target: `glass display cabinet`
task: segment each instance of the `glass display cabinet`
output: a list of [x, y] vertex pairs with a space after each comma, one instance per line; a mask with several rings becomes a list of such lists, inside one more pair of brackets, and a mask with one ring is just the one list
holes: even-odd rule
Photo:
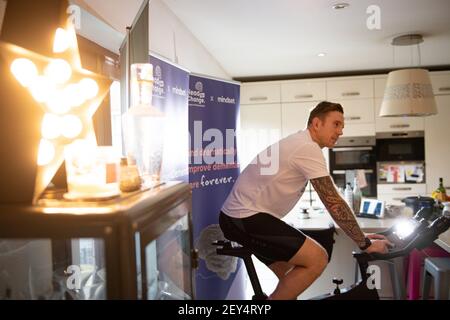
[[38, 206], [0, 205], [0, 299], [77, 299], [81, 300], [100, 299], [194, 299], [193, 271], [197, 263], [192, 240], [191, 215], [191, 192], [188, 183], [170, 182], [150, 190], [134, 192], [102, 202], [79, 202], [62, 200], [56, 194], [41, 200]]

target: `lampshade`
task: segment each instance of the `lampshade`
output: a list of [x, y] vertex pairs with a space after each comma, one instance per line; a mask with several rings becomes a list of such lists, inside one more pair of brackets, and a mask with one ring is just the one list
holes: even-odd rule
[[380, 117], [421, 116], [427, 116], [437, 114], [437, 108], [428, 71], [424, 69], [402, 69], [404, 70], [391, 71], [388, 75], [384, 96], [380, 111]]

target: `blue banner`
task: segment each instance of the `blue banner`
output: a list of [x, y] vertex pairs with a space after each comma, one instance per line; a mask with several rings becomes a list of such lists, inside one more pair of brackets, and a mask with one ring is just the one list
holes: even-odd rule
[[154, 56], [150, 54], [150, 62], [153, 66], [154, 73], [153, 96], [152, 104], [163, 112], [165, 117], [164, 126], [164, 132], [159, 133], [164, 136], [164, 144], [161, 172], [161, 181], [171, 181], [176, 180], [188, 182], [188, 152], [189, 148], [188, 125], [188, 102], [189, 72], [181, 68]]
[[218, 215], [224, 202], [240, 172], [236, 148], [236, 127], [239, 111], [240, 86], [235, 83], [191, 75], [189, 81], [189, 121], [190, 145], [189, 182], [193, 191], [193, 221], [195, 246], [199, 253], [199, 268], [196, 273], [196, 293], [197, 299], [245, 299], [243, 268], [242, 260], [233, 257], [216, 255], [216, 247], [212, 245], [213, 241], [224, 238], [218, 224]]

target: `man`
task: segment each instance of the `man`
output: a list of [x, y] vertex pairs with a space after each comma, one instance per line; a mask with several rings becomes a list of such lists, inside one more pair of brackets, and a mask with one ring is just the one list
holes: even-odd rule
[[321, 149], [325, 147], [333, 147], [343, 132], [344, 124], [343, 109], [340, 104], [325, 101], [318, 104], [310, 113], [306, 129], [286, 137], [278, 142], [279, 168], [274, 174], [265, 174], [259, 155], [246, 167], [237, 180], [223, 206], [219, 218], [220, 226], [226, 238], [235, 241], [248, 248], [278, 276], [280, 282], [268, 299], [295, 299], [318, 278], [325, 268], [328, 261], [327, 253], [321, 245], [298, 230], [285, 223], [280, 219], [290, 212], [303, 194], [308, 181], [310, 181], [333, 219], [350, 238], [365, 252], [386, 252], [390, 243], [383, 236], [371, 235], [365, 236], [359, 226], [351, 209], [341, 197], [329, 175]]

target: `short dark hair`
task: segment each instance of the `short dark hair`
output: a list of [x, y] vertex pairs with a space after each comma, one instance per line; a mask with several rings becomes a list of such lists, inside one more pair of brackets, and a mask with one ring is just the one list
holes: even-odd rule
[[337, 111], [343, 114], [344, 114], [343, 108], [342, 108], [341, 104], [337, 103], [334, 103], [326, 101], [322, 101], [313, 109], [310, 112], [309, 118], [307, 124], [308, 126], [312, 124], [313, 119], [316, 117], [320, 118], [323, 121], [325, 118], [326, 114], [333, 111]]

